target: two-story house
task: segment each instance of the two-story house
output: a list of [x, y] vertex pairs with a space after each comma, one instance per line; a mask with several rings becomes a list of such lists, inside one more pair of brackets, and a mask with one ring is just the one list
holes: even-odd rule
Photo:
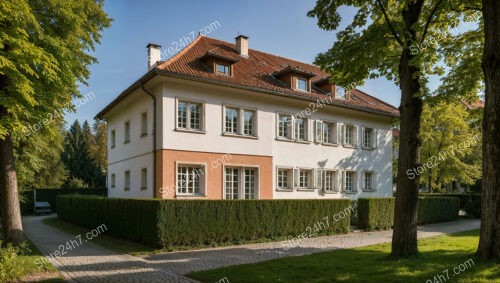
[[124, 91], [96, 116], [107, 121], [109, 146], [108, 155], [108, 193], [110, 197], [183, 199], [190, 198], [223, 199], [294, 199], [371, 197], [392, 196], [392, 122], [399, 117], [398, 109], [359, 90], [351, 90], [344, 96], [340, 96], [335, 85], [331, 84], [326, 73], [316, 66], [247, 48], [249, 38], [240, 34], [234, 44], [200, 35], [180, 52], [164, 62], [160, 61], [161, 46], [148, 44], [149, 71]]

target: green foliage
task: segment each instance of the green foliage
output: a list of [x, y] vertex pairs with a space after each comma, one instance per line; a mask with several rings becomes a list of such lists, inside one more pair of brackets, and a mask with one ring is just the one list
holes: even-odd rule
[[87, 183], [86, 185], [83, 180], [82, 180], [78, 178], [74, 177], [69, 180], [69, 181], [65, 186], [65, 188], [70, 189], [76, 189], [83, 188], [87, 187]]
[[471, 216], [476, 218], [480, 218], [481, 216], [481, 201], [479, 200], [471, 200], [467, 202], [464, 208], [464, 209], [468, 216]]
[[425, 197], [455, 197], [459, 198], [460, 202], [460, 209], [464, 209], [467, 203], [472, 200], [473, 201], [481, 201], [481, 194], [446, 194], [448, 193], [439, 194], [433, 193], [435, 194], [421, 193], [420, 192], [420, 196]]
[[[243, 200], [239, 201], [215, 200], [198, 200], [186, 201], [122, 199], [75, 196], [59, 196], [57, 200], [58, 204], [58, 218], [89, 228], [105, 224], [112, 235], [157, 247], [192, 246], [217, 245], [227, 243], [257, 240], [266, 238], [271, 239], [287, 236], [294, 236], [304, 233], [306, 228], [349, 207], [350, 200]], [[349, 217], [336, 222], [330, 221], [330, 225], [321, 232], [328, 233], [344, 233], [349, 231]]]
[[19, 256], [31, 252], [28, 248], [26, 243], [22, 243], [22, 244], [18, 246], [14, 246], [10, 243], [3, 247], [2, 246], [2, 241], [0, 241], [0, 282], [12, 282], [18, 280], [23, 274], [23, 270], [20, 266], [22, 262]]
[[392, 228], [394, 217], [394, 207], [395, 203], [394, 198], [360, 198], [358, 201], [358, 227], [367, 230], [384, 230]]
[[459, 102], [450, 103], [446, 102], [441, 102], [434, 104], [425, 104], [421, 118], [421, 135], [422, 145], [420, 153], [421, 162], [427, 169], [420, 175], [420, 182], [429, 186], [432, 191], [439, 190], [441, 186], [457, 180], [465, 184], [474, 184], [481, 176], [481, 131], [474, 127], [471, 123], [472, 117], [466, 109], [464, 105]]
[[[389, 229], [393, 226], [395, 198], [360, 198], [358, 201], [358, 227], [367, 230], [384, 230]], [[453, 197], [419, 197], [418, 206], [417, 222], [419, 225], [440, 222], [451, 221], [457, 219], [460, 206], [460, 199]]]

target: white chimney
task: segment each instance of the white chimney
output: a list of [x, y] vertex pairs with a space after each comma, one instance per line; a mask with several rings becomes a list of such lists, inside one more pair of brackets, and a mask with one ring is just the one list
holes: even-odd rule
[[235, 38], [236, 40], [236, 47], [238, 54], [242, 55], [243, 56], [248, 57], [248, 37], [244, 35], [239, 35]]
[[157, 44], [151, 43], [150, 42], [147, 46], [148, 52], [148, 70], [150, 70], [155, 66], [158, 61], [161, 61], [161, 46]]

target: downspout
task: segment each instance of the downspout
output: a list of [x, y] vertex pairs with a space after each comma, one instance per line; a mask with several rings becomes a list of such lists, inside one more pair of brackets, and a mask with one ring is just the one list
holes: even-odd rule
[[153, 140], [153, 151], [152, 149], [153, 157], [153, 173], [154, 195], [155, 199], [157, 197], [156, 182], [156, 173], [157, 163], [156, 150], [157, 146], [156, 141], [156, 126], [157, 114], [156, 103], [156, 99], [155, 95], [146, 89], [145, 90], [144, 84], [141, 80], [140, 82], [142, 90], [152, 98], [153, 102], [153, 134], [152, 132]]

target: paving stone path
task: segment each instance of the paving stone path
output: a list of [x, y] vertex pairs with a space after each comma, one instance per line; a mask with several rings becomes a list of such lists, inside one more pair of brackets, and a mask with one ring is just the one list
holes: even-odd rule
[[[197, 282], [183, 276], [191, 272], [217, 268], [226, 266], [259, 262], [277, 258], [296, 256], [344, 248], [350, 248], [390, 242], [392, 235], [392, 231], [377, 231], [375, 232], [363, 232], [332, 236], [302, 239], [293, 247], [285, 249], [284, 242], [274, 242], [197, 250], [166, 253], [136, 257], [128, 255], [122, 255], [90, 243], [86, 243], [56, 260], [55, 265], [69, 282]], [[47, 255], [57, 250], [59, 245], [63, 244], [74, 237], [41, 223], [41, 217], [27, 217], [23, 219], [25, 226], [25, 232], [42, 251]], [[480, 225], [479, 220], [474, 219], [427, 225], [418, 228], [418, 238], [424, 238], [470, 230], [479, 229]]]

